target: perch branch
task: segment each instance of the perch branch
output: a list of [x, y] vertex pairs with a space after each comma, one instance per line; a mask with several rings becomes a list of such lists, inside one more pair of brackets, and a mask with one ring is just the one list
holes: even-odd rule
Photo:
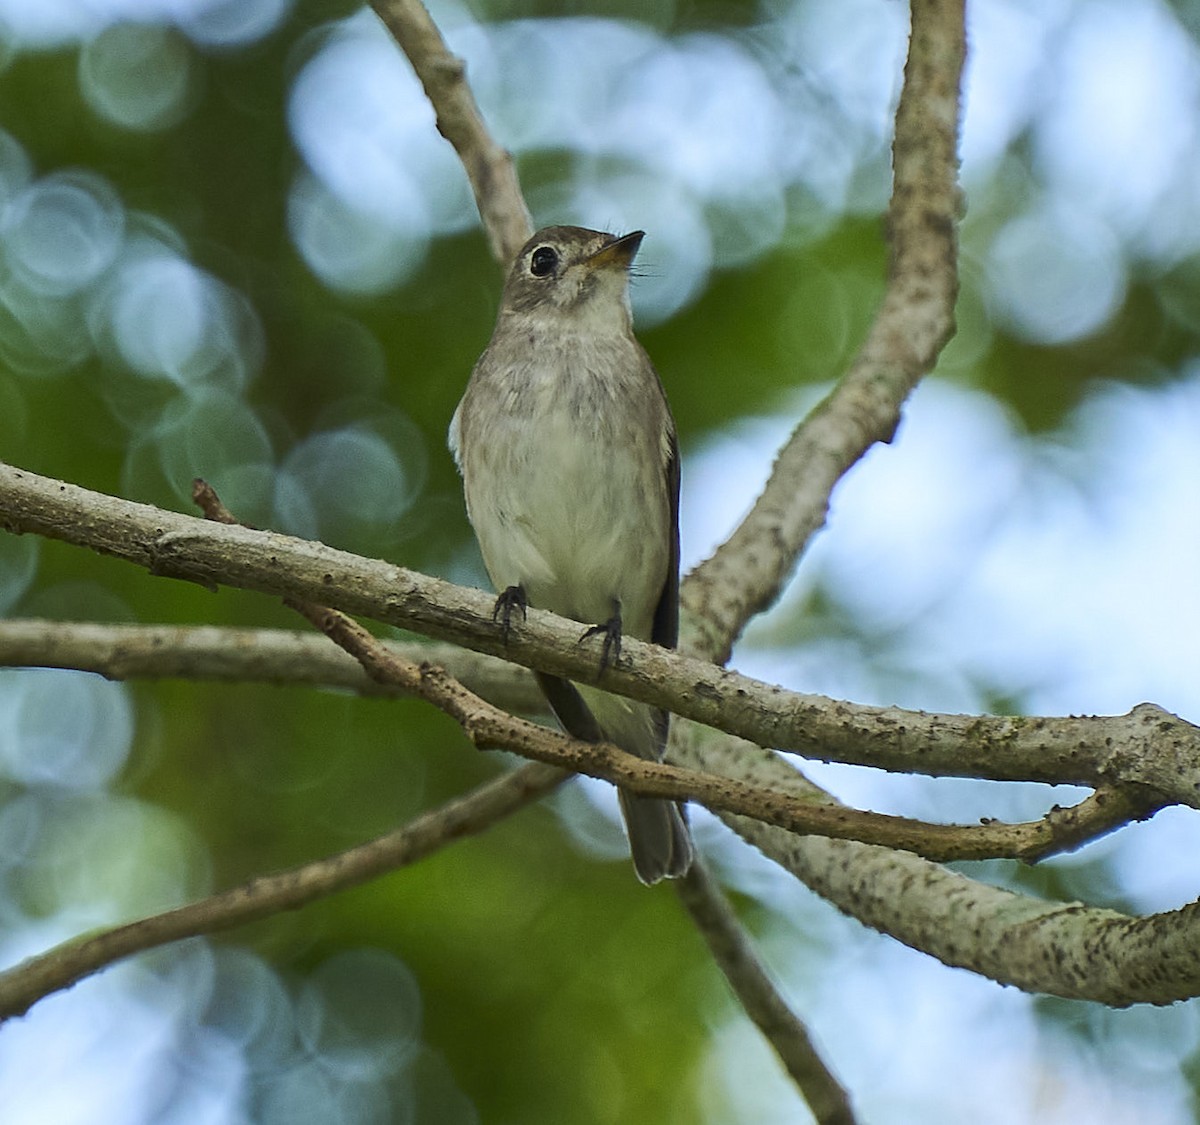
[[[621, 662], [605, 672], [603, 686], [758, 743], [820, 759], [937, 776], [959, 776], [1146, 790], [1146, 801], [1200, 806], [1200, 729], [1148, 703], [1118, 717], [1023, 718], [927, 714], [888, 707], [870, 707], [792, 692], [630, 638], [623, 645]], [[215, 523], [115, 498], [0, 464], [0, 527], [60, 539], [125, 559], [159, 574], [190, 580], [215, 589], [219, 583], [329, 605], [582, 682], [596, 682], [595, 655], [579, 642], [579, 624], [532, 608], [526, 621], [514, 623], [505, 644], [492, 619], [493, 597], [398, 567], [275, 533]], [[737, 761], [730, 761], [725, 772], [736, 773]]]

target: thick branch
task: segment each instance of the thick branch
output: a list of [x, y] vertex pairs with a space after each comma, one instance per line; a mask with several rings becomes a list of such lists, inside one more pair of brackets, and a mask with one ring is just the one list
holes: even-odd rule
[[420, 0], [371, 0], [373, 8], [409, 59], [435, 111], [438, 131], [452, 144], [468, 176], [495, 259], [506, 268], [532, 233], [532, 223], [520, 190], [512, 156], [492, 139], [485, 126], [466, 78], [463, 61], [449, 52], [439, 31]]
[[[917, 856], [851, 841], [795, 836], [751, 819], [722, 815], [722, 819], [752, 845], [850, 916], [942, 961], [1033, 992], [1096, 1001], [1119, 1007], [1142, 1002], [1163, 1004], [1200, 995], [1200, 903], [1142, 918], [1077, 903], [1050, 903], [978, 882]], [[762, 752], [753, 758], [754, 782], [811, 799], [813, 786], [776, 757]], [[729, 757], [707, 739], [684, 736], [674, 744], [680, 762], [697, 770], [721, 768]]]
[[917, 857], [874, 847], [812, 837], [802, 841], [781, 833], [757, 839], [757, 846], [816, 891], [855, 918], [951, 965], [965, 968], [1027, 991], [1096, 1001], [1120, 1008], [1136, 1003], [1166, 1004], [1200, 995], [1200, 904], [1194, 903], [1173, 911], [1138, 918], [1080, 903], [1048, 903], [981, 883]]
[[909, 55], [896, 119], [893, 150], [894, 182], [888, 217], [892, 257], [884, 302], [856, 359], [831, 395], [796, 429], [779, 454], [768, 483], [743, 522], [714, 555], [691, 574], [683, 589], [686, 620], [681, 649], [724, 663], [748, 619], [774, 602], [811, 537], [824, 523], [832, 488], [873, 443], [890, 441], [899, 422], [901, 405], [922, 376], [931, 370], [954, 329], [954, 305], [958, 288], [956, 227], [960, 206], [957, 178], [959, 87], [965, 52], [962, 0], [914, 0]]
[[[632, 639], [624, 642], [620, 664], [604, 673], [604, 686], [758, 743], [822, 759], [923, 774], [1146, 789], [1148, 800], [1200, 806], [1200, 729], [1149, 704], [1125, 716], [1109, 718], [1018, 718], [941, 715], [851, 704], [795, 693]], [[329, 605], [583, 682], [596, 682], [597, 662], [592, 648], [579, 644], [579, 624], [531, 608], [527, 621], [515, 623], [505, 646], [492, 620], [492, 597], [402, 568], [275, 533], [219, 524], [129, 502], [0, 464], [0, 527], [61, 539], [142, 565], [154, 572], [213, 586], [225, 584]]]

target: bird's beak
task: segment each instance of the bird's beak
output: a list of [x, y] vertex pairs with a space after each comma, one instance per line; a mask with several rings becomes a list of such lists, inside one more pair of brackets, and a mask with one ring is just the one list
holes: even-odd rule
[[614, 239], [590, 256], [587, 260], [588, 264], [594, 267], [614, 266], [623, 269], [628, 269], [637, 253], [646, 232], [638, 230]]

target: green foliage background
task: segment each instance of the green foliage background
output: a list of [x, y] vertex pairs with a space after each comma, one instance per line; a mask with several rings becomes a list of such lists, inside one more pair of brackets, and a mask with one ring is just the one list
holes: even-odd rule
[[[220, 940], [261, 953], [293, 988], [337, 951], [375, 947], [400, 958], [420, 985], [422, 1048], [391, 1105], [417, 1106], [413, 1120], [541, 1123], [720, 1121], [720, 1093], [703, 1073], [716, 1029], [730, 1018], [730, 1000], [668, 887], [642, 889], [623, 862], [599, 862], [571, 843], [553, 812], [539, 807], [395, 876]], [[288, 85], [313, 48], [313, 30], [353, 12], [347, 3], [303, 3], [268, 37], [238, 49], [206, 50], [180, 38], [191, 67], [190, 111], [171, 129], [137, 134], [104, 122], [81, 98], [76, 48], [12, 51], [0, 72], [0, 124], [27, 153], [37, 174], [82, 167], [107, 178], [127, 208], [164, 220], [182, 236], [189, 259], [244, 295], [261, 321], [263, 362], [246, 395], [282, 445], [321, 426], [332, 412], [401, 413], [416, 426], [424, 484], [401, 523], [340, 544], [431, 573], [481, 582], [444, 433], [471, 366], [489, 336], [500, 280], [478, 229], [439, 239], [407, 283], [367, 298], [326, 288], [299, 256], [287, 226], [289, 189], [301, 161], [286, 130]], [[128, 766], [110, 795], [156, 811], [188, 845], [182, 884], [154, 891], [152, 846], [129, 881], [128, 840], [109, 839], [89, 856], [44, 851], [37, 862], [11, 873], [4, 893], [34, 916], [52, 917], [67, 904], [51, 871], [83, 862], [93, 898], [143, 910], [320, 856], [377, 834], [492, 775], [502, 764], [473, 750], [450, 721], [415, 703], [368, 701], [294, 688], [170, 683], [132, 684], [137, 734]], [[797, 388], [836, 378], [860, 340], [882, 292], [887, 250], [878, 206], [851, 209], [811, 225], [811, 201], [794, 196], [779, 244], [743, 267], [714, 273], [697, 301], [640, 334], [667, 384], [685, 452], [736, 420], [774, 411]], [[974, 187], [964, 230], [963, 336], [948, 350], [941, 373], [995, 395], [1033, 432], [1056, 428], [1099, 376], [1158, 387], [1196, 352], [1196, 328], [1171, 312], [1198, 296], [1195, 262], [1131, 263], [1132, 282], [1120, 309], [1096, 332], [1058, 347], [1031, 343], [990, 318], [974, 266], [996, 228], [1036, 191], [1036, 172], [1019, 141], [994, 179]], [[14, 465], [184, 511], [185, 502], [163, 483], [126, 473], [131, 437], [111, 413], [112, 364], [95, 354], [41, 379], [0, 367], [0, 456]], [[238, 591], [211, 593], [54, 543], [38, 544], [36, 582], [6, 610], [13, 617], [300, 627], [282, 605]], [[656, 5], [651, 16], [668, 36], [749, 28], [760, 17], [753, 5]], [[519, 171], [531, 196], [578, 172], [572, 152], [525, 153]], [[776, 630], [846, 629], [817, 594]], [[485, 16], [562, 15], [560, 5], [491, 4]], [[66, 793], [56, 805], [68, 835], [89, 802]], [[570, 5], [570, 14], [642, 16], [641, 6]], [[881, 145], [863, 183], [880, 199], [887, 153]], [[761, 911], [746, 909], [752, 928], [769, 928]], [[15, 799], [21, 786], [6, 781], [0, 799]]]

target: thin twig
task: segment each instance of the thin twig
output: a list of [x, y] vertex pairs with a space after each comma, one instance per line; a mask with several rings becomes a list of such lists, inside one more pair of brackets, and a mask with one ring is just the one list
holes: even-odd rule
[[716, 810], [740, 814], [794, 832], [880, 844], [941, 860], [990, 858], [1011, 854], [1014, 847], [1044, 855], [1060, 849], [1054, 833], [1068, 835], [1061, 847], [1077, 846], [1081, 823], [1101, 832], [1111, 828], [1109, 806], [1124, 814], [1120, 800], [1093, 805], [1084, 813], [1062, 818], [1059, 810], [1030, 825], [1008, 825], [997, 822], [968, 826], [942, 825], [851, 809], [839, 804], [816, 804], [792, 794], [635, 757], [607, 743], [586, 743], [511, 715], [477, 697], [440, 668], [404, 661], [384, 650], [366, 630], [344, 614], [326, 608], [300, 604], [295, 607], [342, 648], [358, 659], [371, 677], [403, 686], [453, 717], [479, 748], [500, 748], [551, 765], [607, 781], [644, 795], [694, 800]]
[[686, 876], [676, 882], [677, 892], [744, 1010], [772, 1046], [805, 1099], [818, 1125], [854, 1125], [855, 1118], [847, 1093], [822, 1060], [802, 1020], [785, 1004], [759, 959], [743, 927], [702, 862], [696, 861]]
[[162, 913], [71, 940], [0, 973], [0, 1019], [23, 1014], [39, 999], [127, 956], [174, 941], [222, 930], [304, 905], [418, 861], [449, 844], [482, 831], [548, 793], [565, 779], [563, 772], [533, 763], [491, 780], [467, 794], [423, 814], [400, 829], [340, 853], [278, 874], [258, 877], [241, 886]]
[[[177, 679], [238, 683], [257, 682], [347, 689], [366, 696], [403, 696], [411, 694], [401, 687], [372, 681], [353, 658], [314, 634], [279, 628], [248, 628], [195, 625], [116, 624], [38, 619], [0, 620], [0, 667], [40, 667], [90, 671], [115, 681]], [[545, 711], [545, 700], [527, 669], [448, 643], [383, 641], [384, 647], [409, 660], [444, 665], [470, 689], [495, 704], [520, 713], [537, 714]]]

